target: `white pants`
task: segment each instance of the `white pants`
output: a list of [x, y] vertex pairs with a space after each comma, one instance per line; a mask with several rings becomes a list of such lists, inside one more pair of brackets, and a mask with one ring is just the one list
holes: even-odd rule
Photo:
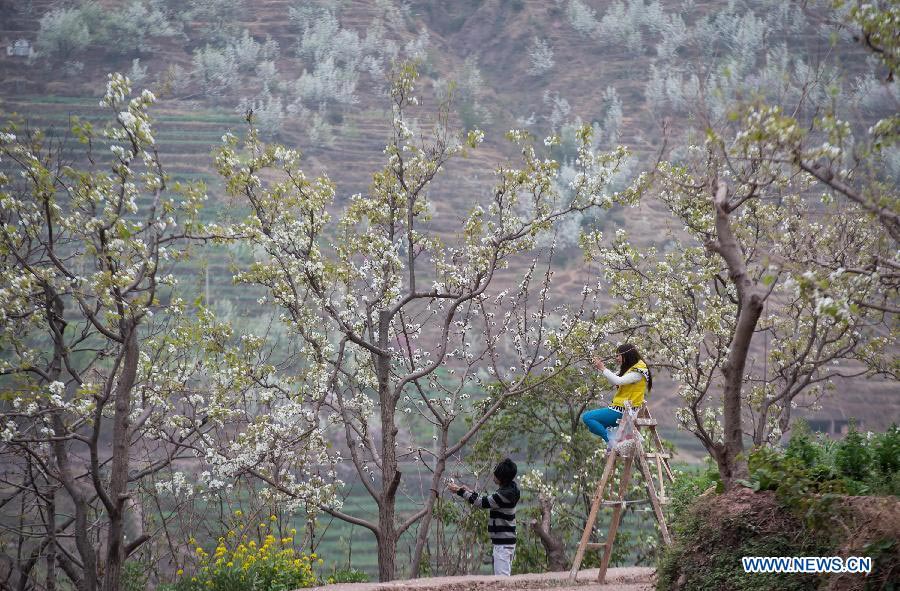
[[511, 567], [514, 557], [515, 549], [515, 545], [493, 545], [493, 567], [494, 575], [499, 576], [511, 576]]

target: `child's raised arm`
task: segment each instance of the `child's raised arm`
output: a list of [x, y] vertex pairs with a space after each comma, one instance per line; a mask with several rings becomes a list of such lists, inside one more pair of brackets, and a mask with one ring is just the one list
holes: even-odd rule
[[463, 487], [454, 486], [450, 490], [454, 492], [474, 506], [483, 509], [508, 509], [516, 506], [514, 499], [508, 499], [498, 491], [492, 494], [480, 496], [476, 491], [469, 491]]

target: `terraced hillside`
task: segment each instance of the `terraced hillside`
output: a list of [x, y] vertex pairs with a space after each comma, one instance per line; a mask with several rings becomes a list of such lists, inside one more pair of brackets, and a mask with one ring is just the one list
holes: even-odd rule
[[[449, 79], [466, 78], [475, 66], [480, 83], [461, 90], [482, 105], [488, 115], [478, 123], [488, 131], [485, 145], [468, 158], [452, 162], [433, 192], [436, 228], [446, 233], [457, 228], [456, 220], [490, 191], [492, 169], [515, 155], [502, 138], [504, 130], [524, 124], [540, 135], [573, 121], [601, 122], [609, 113], [606, 89], [613, 88], [622, 112], [613, 137], [602, 137], [601, 144], [623, 143], [641, 158], [652, 157], [660, 144], [663, 117], [668, 112], [651, 104], [647, 94], [649, 72], [658, 43], [673, 33], [650, 26], [636, 29], [643, 44], [615, 43], [600, 27], [614, 8], [602, 2], [495, 0], [463, 0], [451, 3], [347, 0], [331, 4], [339, 21], [339, 35], [373, 36], [374, 22], [380, 23], [383, 42], [400, 46], [426, 34], [422, 69], [423, 121], [438, 108], [436, 92]], [[153, 88], [163, 98], [155, 112], [165, 164], [176, 179], [206, 181], [211, 199], [208, 215], [234, 210], [212, 170], [210, 153], [225, 131], [241, 132], [246, 126], [235, 102], [258, 82], [243, 72], [236, 90], [210, 95], [195, 80], [174, 89], [168, 74], [173, 66], [192, 69], [192, 53], [205, 42], [196, 33], [204, 22], [188, 21], [181, 37], [154, 39], [146, 52], [122, 55], [94, 45], [73, 56], [83, 67], [73, 74], [71, 63], [61, 59], [28, 59], [0, 53], [0, 114], [18, 112], [34, 126], [63, 130], [70, 115], [96, 121], [103, 116], [96, 104], [108, 70], [128, 71], [132, 59], [139, 56], [148, 69], [143, 85]], [[312, 142], [307, 121], [311, 112], [287, 113], [277, 138], [304, 151], [309, 173], [326, 173], [338, 183], [338, 207], [349, 195], [366, 191], [373, 172], [382, 165], [382, 148], [390, 132], [383, 77], [362, 73], [353, 102], [328, 112], [335, 121], [331, 142]], [[235, 31], [246, 30], [259, 41], [270, 35], [281, 48], [275, 64], [285, 99], [291, 98], [290, 81], [315, 65], [297, 49], [304, 35], [290, 10], [312, 4], [290, 0], [264, 0], [245, 4], [234, 24]], [[868, 408], [899, 408], [889, 386], [856, 383], [840, 388], [843, 395], [825, 400], [817, 416], [841, 420], [854, 415], [877, 429], [899, 413], [869, 413]], [[230, 284], [229, 254], [213, 250], [197, 260], [203, 273], [187, 273], [238, 310], [249, 310], [258, 295]], [[7, 45], [17, 39], [36, 40], [41, 16], [58, 4], [50, 0], [23, 2], [0, 1], [0, 43]], [[624, 226], [632, 236], [653, 242], [670, 223], [662, 205], [647, 198], [638, 209], [608, 213], [595, 223], [606, 230]], [[792, 48], [812, 62], [827, 51], [828, 40], [812, 29], [785, 28], [766, 33], [766, 47], [789, 41]], [[557, 272], [561, 293], [577, 294], [586, 274], [596, 276], [596, 270], [583, 268], [575, 248], [562, 254], [567, 266]], [[530, 69], [529, 49], [534, 38], [544, 39], [552, 49], [554, 66], [539, 74]], [[708, 0], [695, 2], [683, 13], [687, 26], [717, 12], [722, 2]], [[674, 402], [659, 388], [660, 419], [668, 424]], [[680, 49], [683, 62], [700, 63], [705, 57]], [[100, 3], [111, 11], [122, 5], [121, 0], [104, 0]], [[670, 134], [678, 134], [678, 116], [669, 116]], [[679, 12], [678, 2], [662, 3], [663, 11]], [[463, 125], [465, 112], [455, 111], [454, 122]], [[627, 27], [632, 15], [621, 15], [620, 29]], [[593, 10], [592, 15], [576, 14], [578, 6]], [[579, 22], [598, 27], [594, 32], [578, 27]]]

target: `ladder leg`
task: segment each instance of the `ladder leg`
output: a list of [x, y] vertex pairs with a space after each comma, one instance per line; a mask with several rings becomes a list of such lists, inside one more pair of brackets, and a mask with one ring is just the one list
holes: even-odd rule
[[[624, 508], [622, 503], [614, 507], [610, 528], [605, 547], [598, 575], [598, 582], [603, 583], [608, 566], [610, 561], [614, 543]], [[632, 467], [634, 457], [633, 454], [626, 457], [622, 474], [619, 485], [619, 500], [624, 502], [628, 487], [631, 479]]]
[[575, 581], [588, 543], [593, 529], [602, 500], [604, 490], [615, 466], [617, 453], [609, 453], [601, 479], [595, 491], [588, 519], [571, 568], [569, 576], [570, 581]]
[[665, 517], [654, 486], [649, 466], [641, 444], [638, 440], [635, 452], [637, 455], [639, 463], [639, 468], [644, 478], [650, 499], [651, 504], [654, 510], [660, 529], [663, 540], [666, 545], [671, 545], [672, 541], [666, 524]]
[[[656, 453], [655, 460], [656, 473], [659, 484], [660, 496], [665, 498], [665, 480], [663, 474], [663, 470], [665, 469], [667, 477], [674, 481], [668, 466], [668, 460], [660, 455], [666, 453], [660, 437], [659, 436], [655, 425], [650, 425], [646, 427], [650, 432], [650, 437], [646, 438], [647, 443], [647, 447], [644, 451], [650, 451]], [[641, 409], [645, 418], [652, 419], [649, 410], [646, 406]]]
[[[663, 475], [662, 465], [665, 459], [657, 455], [656, 460], [656, 465], [658, 481], [659, 482], [660, 494], [661, 497], [666, 497], [665, 486], [665, 479]], [[659, 453], [662, 453], [661, 449]]]
[[[661, 439], [655, 426], [651, 426], [650, 428], [657, 451], [664, 452], [665, 448], [664, 447]], [[670, 482], [674, 483], [674, 476], [669, 465], [668, 459], [663, 459], [663, 467], [668, 478]], [[648, 413], [649, 416], [649, 410]]]

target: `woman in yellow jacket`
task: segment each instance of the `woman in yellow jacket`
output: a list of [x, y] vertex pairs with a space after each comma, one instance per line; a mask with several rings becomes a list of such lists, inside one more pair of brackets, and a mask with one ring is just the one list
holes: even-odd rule
[[585, 412], [582, 416], [583, 421], [591, 433], [599, 436], [609, 443], [607, 429], [617, 425], [624, 411], [625, 401], [629, 401], [633, 409], [643, 405], [646, 393], [652, 388], [652, 376], [648, 367], [641, 357], [639, 352], [633, 344], [624, 344], [617, 347], [617, 359], [620, 373], [616, 374], [606, 368], [602, 360], [594, 357], [594, 364], [610, 382], [618, 387], [616, 394], [608, 407]]

